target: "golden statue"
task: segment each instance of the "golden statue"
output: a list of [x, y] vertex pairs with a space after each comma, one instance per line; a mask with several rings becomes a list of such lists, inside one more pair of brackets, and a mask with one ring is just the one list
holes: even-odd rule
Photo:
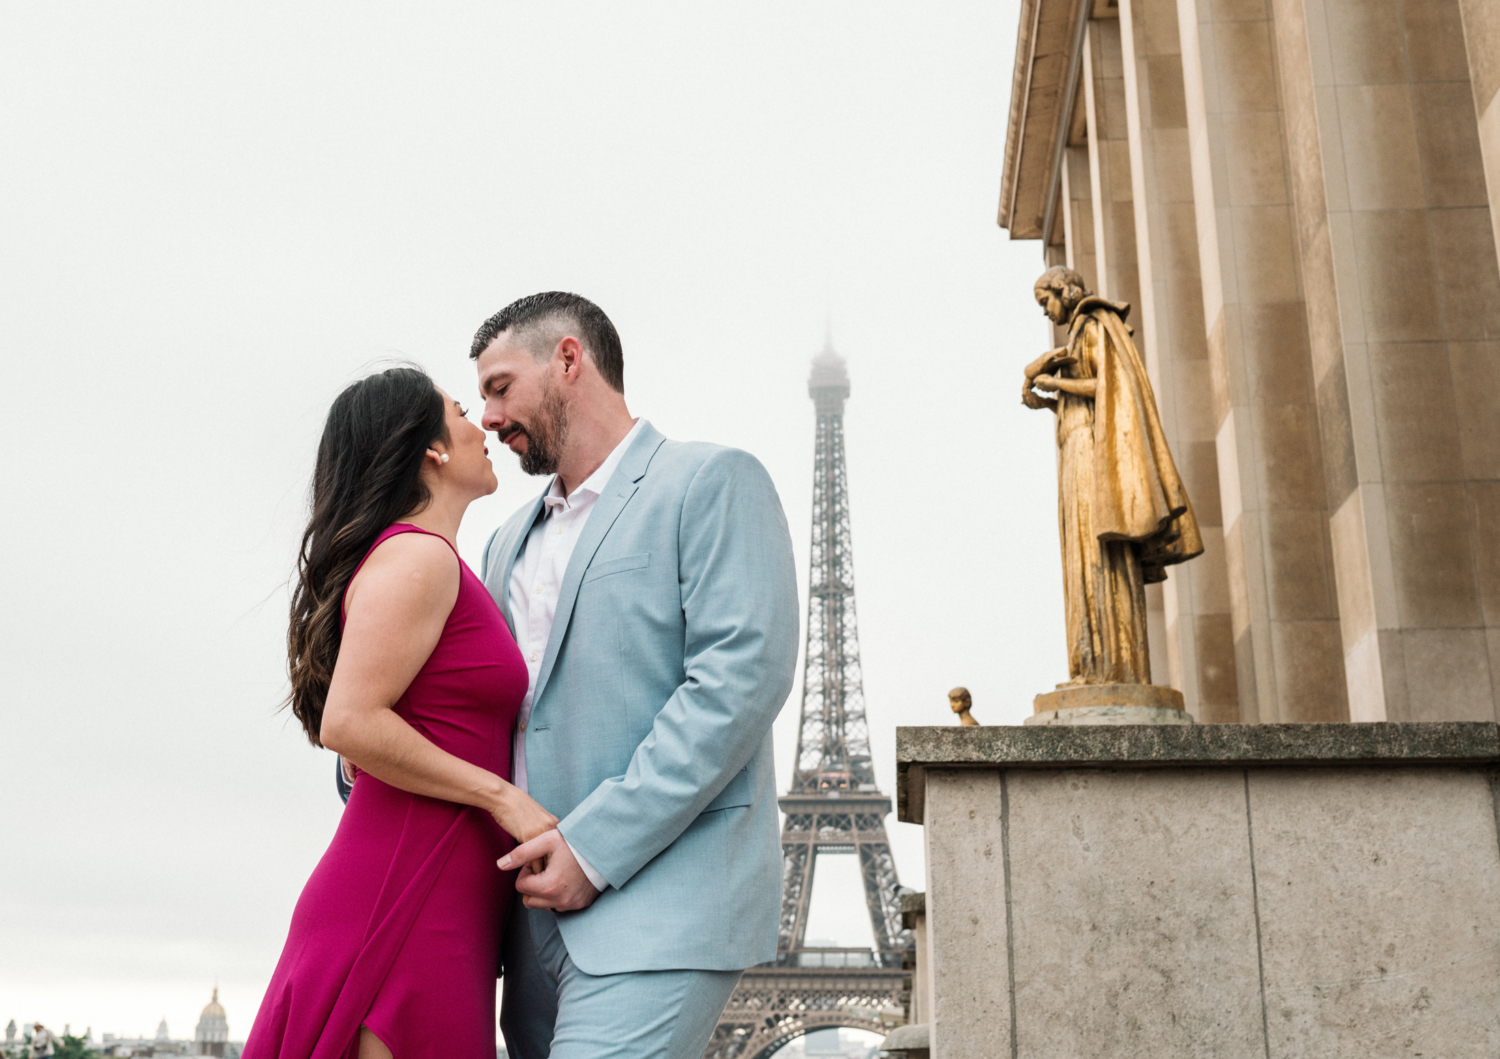
[[979, 722], [971, 715], [972, 699], [969, 690], [963, 687], [956, 687], [948, 693], [950, 707], [959, 717], [960, 726], [979, 726]]
[[1076, 271], [1054, 266], [1033, 287], [1037, 302], [1056, 325], [1068, 328], [1069, 345], [1045, 353], [1025, 368], [1022, 401], [1032, 409], [1052, 408], [1056, 415], [1059, 486], [1058, 492], [1070, 680], [1059, 688], [1104, 684], [1151, 684], [1144, 584], [1165, 580], [1164, 567], [1196, 557], [1203, 548], [1195, 516], [1167, 446], [1148, 375], [1125, 322], [1130, 306], [1094, 296]]

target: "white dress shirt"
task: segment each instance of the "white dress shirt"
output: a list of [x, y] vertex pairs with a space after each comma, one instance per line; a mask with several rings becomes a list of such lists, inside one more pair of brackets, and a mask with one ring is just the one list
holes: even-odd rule
[[[532, 527], [516, 559], [507, 592], [516, 642], [527, 664], [529, 681], [513, 734], [513, 783], [523, 791], [528, 789], [525, 752], [525, 739], [541, 664], [551, 634], [562, 584], [572, 555], [586, 523], [599, 498], [640, 429], [640, 419], [592, 475], [564, 497], [561, 480], [555, 476], [543, 501], [545, 512]], [[602, 892], [608, 885], [604, 878], [574, 850], [574, 854], [589, 881]]]

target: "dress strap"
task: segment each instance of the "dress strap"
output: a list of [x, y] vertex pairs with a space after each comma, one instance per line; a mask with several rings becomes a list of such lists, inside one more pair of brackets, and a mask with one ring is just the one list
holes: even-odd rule
[[371, 551], [386, 539], [401, 533], [414, 532], [437, 537], [446, 543], [454, 553], [455, 557], [459, 557], [456, 548], [444, 536], [409, 523], [394, 523], [377, 538], [375, 544], [371, 546]]

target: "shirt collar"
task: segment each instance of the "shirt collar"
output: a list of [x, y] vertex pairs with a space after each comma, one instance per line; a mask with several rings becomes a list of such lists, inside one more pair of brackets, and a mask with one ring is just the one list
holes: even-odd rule
[[548, 512], [559, 509], [568, 510], [589, 499], [597, 499], [607, 485], [632, 442], [640, 432], [644, 420], [637, 417], [633, 426], [596, 470], [568, 496], [563, 497], [561, 478], [554, 475], [551, 485], [543, 500]]

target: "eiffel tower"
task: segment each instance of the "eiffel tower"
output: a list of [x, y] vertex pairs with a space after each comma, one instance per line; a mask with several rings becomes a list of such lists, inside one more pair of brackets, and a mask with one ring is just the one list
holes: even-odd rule
[[[783, 813], [783, 895], [776, 960], [746, 972], [720, 1019], [704, 1059], [761, 1059], [797, 1036], [816, 1028], [842, 1026], [885, 1033], [879, 1009], [902, 1006], [902, 953], [911, 943], [898, 909], [898, 879], [883, 822], [892, 805], [876, 784], [871, 758], [859, 656], [842, 409], [851, 391], [846, 365], [829, 342], [813, 362], [808, 388], [816, 411], [811, 557], [803, 695], [793, 779], [788, 794], [778, 800]], [[806, 943], [809, 903], [819, 854], [855, 854], [859, 858], [865, 898], [875, 944], [873, 950], [809, 947]]]

